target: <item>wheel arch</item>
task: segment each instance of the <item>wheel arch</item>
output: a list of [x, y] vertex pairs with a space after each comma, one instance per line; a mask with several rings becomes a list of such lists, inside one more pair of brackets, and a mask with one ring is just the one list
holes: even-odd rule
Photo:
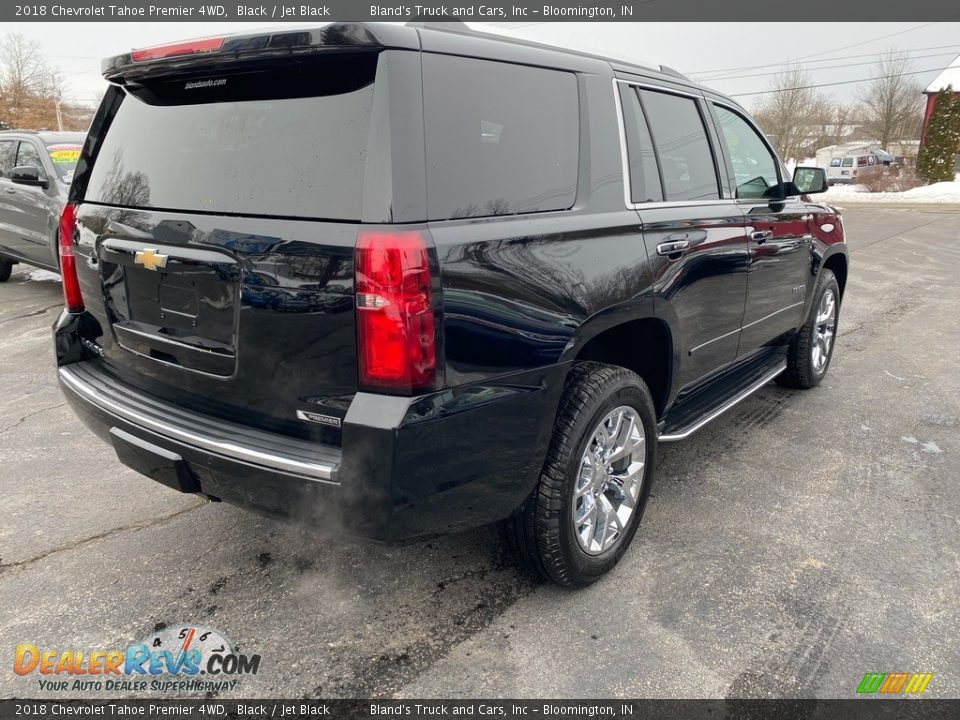
[[840, 299], [842, 303], [848, 275], [848, 262], [846, 254], [842, 252], [835, 252], [825, 257], [822, 263], [821, 268], [831, 270], [836, 277], [840, 292]]
[[669, 398], [672, 380], [674, 355], [673, 338], [670, 328], [662, 319], [650, 316], [630, 320], [607, 327], [593, 335], [578, 347], [574, 360], [581, 361], [591, 361], [624, 367], [638, 374], [646, 383], [653, 398], [657, 417], [661, 417]]

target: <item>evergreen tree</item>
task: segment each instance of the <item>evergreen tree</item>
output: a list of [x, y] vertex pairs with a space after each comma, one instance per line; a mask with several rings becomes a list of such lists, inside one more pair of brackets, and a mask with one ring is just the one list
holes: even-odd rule
[[960, 149], [960, 100], [956, 99], [953, 88], [949, 86], [937, 93], [935, 105], [927, 127], [924, 143], [918, 156], [917, 169], [918, 176], [928, 183], [951, 181], [955, 179], [955, 157]]

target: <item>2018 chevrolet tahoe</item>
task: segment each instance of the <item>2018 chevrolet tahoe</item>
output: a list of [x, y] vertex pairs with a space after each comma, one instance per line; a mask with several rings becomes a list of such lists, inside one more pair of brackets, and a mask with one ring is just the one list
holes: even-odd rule
[[665, 68], [651, 68], [478, 33], [459, 26], [353, 24], [206, 39], [134, 51], [103, 62], [109, 87], [90, 129], [59, 229], [66, 307], [53, 328], [60, 384], [76, 412], [132, 468], [173, 488], [385, 542], [499, 522], [517, 558], [533, 572], [562, 585], [589, 584], [617, 563], [637, 530], [653, 482], [657, 444], [683, 439], [770, 380], [805, 389], [819, 383], [829, 367], [848, 267], [843, 225], [837, 211], [809, 198], [827, 187], [822, 169], [798, 167], [792, 178], [742, 106]]

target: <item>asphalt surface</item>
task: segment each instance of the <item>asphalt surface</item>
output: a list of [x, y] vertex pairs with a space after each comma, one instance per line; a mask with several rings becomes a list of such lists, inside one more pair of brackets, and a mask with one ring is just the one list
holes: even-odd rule
[[960, 213], [869, 208], [846, 213], [852, 263], [835, 358], [825, 383], [812, 391], [787, 391], [771, 384], [684, 443], [662, 447], [653, 495], [633, 547], [614, 573], [586, 590], [571, 592], [533, 583], [508, 564], [492, 528], [396, 548], [347, 543], [169, 490], [131, 472], [72, 415], [56, 388], [49, 328], [62, 304], [59, 284], [21, 265], [0, 289], [0, 594], [0, 697], [68, 697], [39, 690], [36, 676], [14, 676], [10, 663], [15, 643], [30, 642], [53, 649], [124, 647], [157, 626], [196, 623], [220, 629], [245, 652], [262, 655], [261, 670], [222, 697], [266, 696], [851, 697], [864, 672], [934, 672], [927, 696], [960, 697], [960, 501], [956, 487], [960, 474]]

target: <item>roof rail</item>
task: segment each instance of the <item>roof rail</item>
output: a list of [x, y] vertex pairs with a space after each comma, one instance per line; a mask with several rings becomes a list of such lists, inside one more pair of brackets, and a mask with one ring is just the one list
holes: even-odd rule
[[415, 20], [404, 23], [408, 27], [436, 30], [442, 30], [465, 33], [470, 33], [475, 32], [462, 21], [437, 21]]
[[686, 81], [691, 81], [688, 77], [682, 73], [671, 67], [662, 64], [658, 66], [661, 73], [682, 79]]

